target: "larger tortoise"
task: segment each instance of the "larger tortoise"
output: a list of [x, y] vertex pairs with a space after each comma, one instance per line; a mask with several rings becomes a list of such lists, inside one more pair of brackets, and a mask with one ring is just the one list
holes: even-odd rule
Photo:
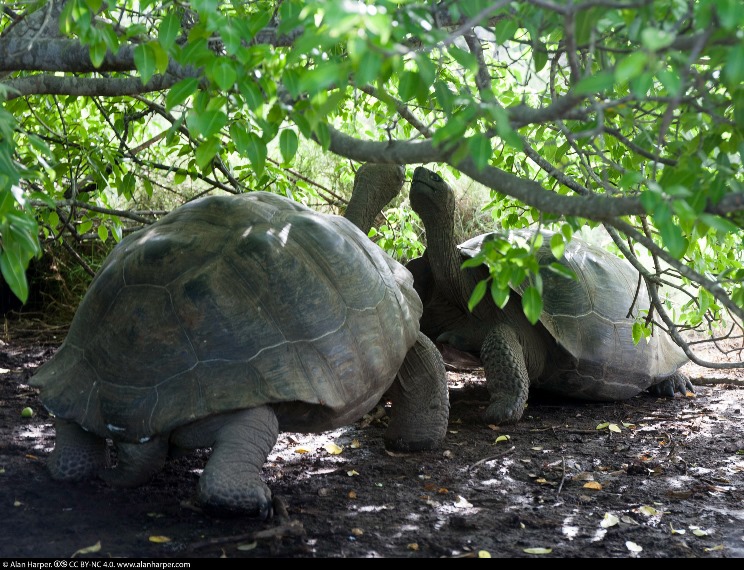
[[[561, 261], [576, 273], [576, 281], [546, 269], [540, 271], [543, 282], [543, 313], [534, 327], [526, 318], [521, 303], [522, 287], [516, 286], [502, 310], [488, 295], [470, 313], [467, 303], [476, 284], [489, 276], [485, 266], [461, 270], [463, 262], [479, 253], [485, 241], [499, 238], [499, 233], [483, 234], [458, 245], [454, 237], [454, 192], [439, 175], [423, 167], [415, 169], [410, 191], [410, 203], [424, 223], [427, 240], [426, 254], [409, 265], [425, 307], [420, 328], [434, 340], [451, 344], [457, 349], [478, 354], [483, 362], [490, 399], [483, 419], [495, 423], [512, 423], [521, 418], [530, 390], [538, 390], [585, 400], [608, 401], [627, 399], [649, 388], [655, 394], [668, 396], [693, 390], [691, 382], [679, 370], [689, 359], [664, 331], [658, 331], [647, 340], [634, 345], [631, 332], [635, 315], [649, 307], [647, 291], [642, 287], [636, 296], [639, 274], [627, 261], [578, 239], [571, 240]], [[542, 268], [555, 261], [549, 246], [550, 234], [545, 232], [542, 248], [535, 252]], [[530, 239], [534, 234], [528, 230], [502, 235], [502, 240]], [[626, 315], [633, 307], [633, 316]]]
[[[179, 208], [152, 225], [122, 240], [108, 257], [79, 306], [63, 345], [32, 379], [46, 408], [55, 416], [56, 445], [47, 462], [53, 479], [81, 481], [99, 474], [112, 485], [133, 486], [144, 483], [163, 466], [170, 448], [214, 448], [198, 483], [197, 504], [212, 512], [271, 516], [271, 493], [259, 474], [281, 431], [319, 432], [356, 422], [385, 396], [392, 400], [391, 418], [384, 440], [389, 449], [412, 451], [436, 448], [443, 441], [448, 421], [449, 404], [444, 363], [432, 342], [418, 330], [422, 307], [408, 272], [343, 217], [320, 214], [298, 203], [270, 193], [254, 192], [241, 195], [203, 198]], [[106, 467], [106, 439], [116, 443], [118, 463], [112, 470]]]

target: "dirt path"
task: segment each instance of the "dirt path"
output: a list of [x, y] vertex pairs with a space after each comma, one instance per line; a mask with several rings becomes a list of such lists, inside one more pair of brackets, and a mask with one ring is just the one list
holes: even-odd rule
[[[744, 389], [720, 384], [698, 386], [696, 396], [665, 400], [643, 395], [624, 402], [604, 404], [532, 399], [521, 424], [494, 430], [479, 419], [488, 394], [478, 373], [450, 373], [452, 408], [445, 449], [414, 455], [392, 455], [383, 450], [384, 412], [342, 429], [318, 435], [282, 434], [264, 469], [264, 477], [274, 493], [277, 515], [270, 521], [213, 518], [196, 511], [189, 502], [208, 451], [170, 461], [151, 483], [133, 490], [114, 490], [99, 482], [71, 486], [50, 480], [43, 463], [54, 442], [53, 428], [26, 379], [62, 340], [14, 335], [0, 347], [0, 507], [3, 517], [0, 558], [141, 558], [356, 557], [508, 557], [713, 558], [744, 557]], [[20, 417], [25, 406], [36, 411], [32, 418]]]

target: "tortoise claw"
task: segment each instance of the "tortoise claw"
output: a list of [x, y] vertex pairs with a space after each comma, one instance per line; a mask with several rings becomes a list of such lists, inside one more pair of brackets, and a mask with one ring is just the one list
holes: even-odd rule
[[676, 393], [683, 395], [695, 392], [693, 385], [687, 376], [681, 373], [676, 373], [664, 379], [660, 382], [649, 387], [647, 391], [652, 395], [659, 397], [674, 398]]

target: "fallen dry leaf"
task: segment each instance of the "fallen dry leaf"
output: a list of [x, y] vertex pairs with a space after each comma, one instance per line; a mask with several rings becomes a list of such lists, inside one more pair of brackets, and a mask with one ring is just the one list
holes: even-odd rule
[[471, 508], [473, 505], [467, 501], [467, 500], [460, 496], [458, 496], [456, 501], [453, 505], [457, 508]]
[[644, 549], [641, 546], [631, 541], [626, 541], [626, 543], [625, 544], [629, 551], [636, 553], [640, 552]]
[[651, 506], [645, 505], [633, 510], [649, 517], [662, 514], [658, 510]]
[[70, 557], [73, 558], [80, 554], [86, 554], [99, 552], [101, 548], [101, 543], [99, 540], [97, 543], [91, 546], [82, 548], [74, 552]]
[[615, 515], [608, 512], [604, 514], [604, 517], [600, 524], [601, 528], [608, 528], [617, 525], [619, 522], [619, 518]]
[[332, 442], [331, 442], [324, 444], [324, 448], [329, 454], [333, 455], [337, 455], [342, 453], [343, 449], [344, 448]]
[[156, 543], [167, 543], [171, 541], [172, 539], [166, 536], [160, 535], [152, 535], [147, 539], [151, 542]]
[[530, 554], [549, 554], [552, 552], [552, 548], [537, 547], [533, 547], [535, 548], [527, 548], [523, 549], [524, 552]]

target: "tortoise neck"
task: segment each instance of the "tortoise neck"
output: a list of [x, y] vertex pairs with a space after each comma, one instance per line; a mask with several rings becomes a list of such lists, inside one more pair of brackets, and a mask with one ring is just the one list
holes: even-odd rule
[[468, 283], [467, 274], [461, 268], [462, 260], [455, 237], [452, 223], [441, 223], [441, 220], [429, 220], [434, 223], [425, 224], [429, 260], [437, 287], [449, 302], [467, 311], [467, 304], [475, 284]]

